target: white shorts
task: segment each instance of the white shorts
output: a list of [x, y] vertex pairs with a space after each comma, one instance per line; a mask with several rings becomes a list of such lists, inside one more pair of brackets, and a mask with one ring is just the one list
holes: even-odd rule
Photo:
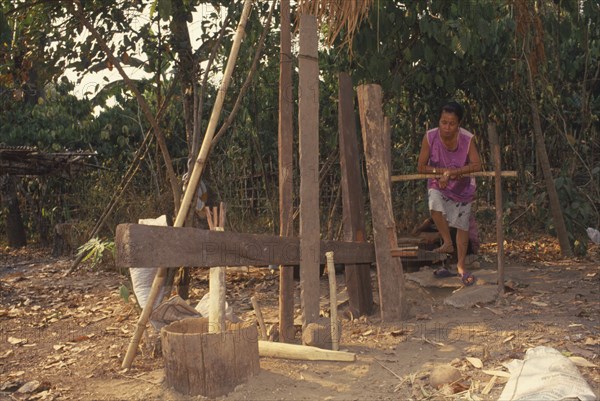
[[445, 196], [437, 189], [430, 188], [428, 191], [428, 196], [429, 210], [441, 212], [447, 221], [449, 226], [462, 230], [467, 231], [469, 230], [469, 222], [471, 210], [471, 202], [459, 202], [451, 199]]

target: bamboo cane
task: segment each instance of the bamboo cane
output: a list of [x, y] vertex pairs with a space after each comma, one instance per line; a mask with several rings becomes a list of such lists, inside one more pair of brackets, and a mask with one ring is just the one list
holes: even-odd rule
[[[396, 175], [391, 177], [392, 182], [396, 182], [414, 180], [434, 178], [441, 178], [444, 174], [410, 174], [408, 175]], [[481, 171], [462, 175], [464, 178], [465, 176], [472, 177], [495, 177], [495, 171]], [[502, 171], [501, 174], [502, 177], [517, 177], [517, 171]]]
[[[216, 127], [222, 108], [240, 46], [244, 33], [245, 27], [250, 11], [252, 0], [245, 0], [242, 13], [233, 42], [228, 61], [221, 84], [221, 86], [217, 94], [210, 119], [200, 152], [197, 158], [181, 205], [178, 212], [174, 225], [174, 227], [182, 227], [188, 214], [191, 202], [201, 176]], [[126, 355], [121, 367], [128, 369], [131, 367], [140, 340], [146, 327], [149, 318], [152, 311], [152, 307], [166, 276], [166, 268], [161, 268], [156, 275], [150, 292], [148, 301], [139, 318], [134, 335], [131, 340]]]

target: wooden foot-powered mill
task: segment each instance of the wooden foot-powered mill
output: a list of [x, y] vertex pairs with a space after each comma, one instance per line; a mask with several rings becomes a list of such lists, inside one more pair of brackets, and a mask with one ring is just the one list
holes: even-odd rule
[[[280, 236], [221, 231], [225, 219], [215, 219], [210, 230], [183, 227], [206, 161], [242, 38], [252, 1], [246, 0], [229, 58], [202, 145], [173, 228], [123, 223], [116, 228], [117, 263], [124, 267], [159, 268], [150, 294], [123, 362], [124, 369], [130, 367], [168, 269], [183, 267], [211, 268], [210, 291], [211, 311], [208, 319], [187, 319], [169, 325], [162, 331], [167, 383], [182, 392], [213, 397], [224, 394], [259, 370], [258, 355], [265, 355], [354, 361], [354, 355], [346, 352], [321, 350], [288, 344], [295, 341], [293, 265], [300, 265], [302, 330], [319, 319], [320, 264], [326, 263], [326, 255], [345, 266], [345, 278], [351, 311], [354, 316], [369, 314], [373, 308], [373, 290], [371, 286], [370, 265], [377, 263], [378, 305], [382, 322], [403, 320], [407, 312], [401, 256], [421, 256], [398, 245], [391, 200], [390, 137], [382, 111], [382, 89], [377, 85], [362, 85], [357, 88], [358, 104], [367, 171], [373, 227], [373, 243], [366, 242], [363, 201], [361, 191], [358, 138], [355, 127], [354, 92], [350, 75], [339, 73], [339, 139], [342, 182], [344, 241], [320, 241], [319, 210], [319, 154], [319, 103], [318, 32], [317, 17], [309, 15], [310, 3], [305, 1], [299, 17], [299, 105], [300, 231], [296, 237], [293, 232], [292, 187], [293, 102], [288, 95], [292, 82], [292, 66], [289, 0], [281, 0], [281, 48], [279, 153]], [[224, 266], [248, 266], [280, 265], [279, 322], [280, 344], [259, 342], [256, 324], [228, 324], [224, 320], [225, 294]], [[337, 339], [335, 333], [331, 338], [333, 344]]]

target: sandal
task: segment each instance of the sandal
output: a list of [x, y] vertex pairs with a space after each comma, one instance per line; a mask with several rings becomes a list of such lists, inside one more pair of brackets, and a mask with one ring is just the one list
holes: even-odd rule
[[474, 284], [476, 282], [476, 278], [475, 277], [472, 273], [468, 272], [466, 272], [461, 275], [461, 279], [462, 283], [466, 286], [470, 286]]
[[436, 270], [433, 273], [436, 278], [441, 278], [452, 277], [456, 275], [452, 273], [448, 270], [449, 269], [444, 268], [440, 268]]
[[454, 246], [451, 244], [445, 244], [433, 250], [432, 252], [441, 253], [445, 253], [450, 254], [454, 253]]

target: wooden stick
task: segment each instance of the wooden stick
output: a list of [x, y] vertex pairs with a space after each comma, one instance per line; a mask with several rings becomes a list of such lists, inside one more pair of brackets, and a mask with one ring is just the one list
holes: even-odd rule
[[354, 362], [356, 359], [356, 354], [350, 352], [326, 350], [315, 347], [284, 343], [278, 343], [266, 341], [258, 341], [259, 351], [259, 356], [291, 359], [296, 360], [329, 361]]
[[500, 148], [496, 130], [496, 125], [491, 122], [488, 126], [488, 132], [489, 140], [492, 151], [493, 159], [495, 170], [495, 198], [496, 220], [497, 254], [497, 260], [498, 268], [497, 272], [498, 290], [499, 295], [504, 293], [504, 249], [503, 244], [504, 240], [503, 229], [503, 224], [502, 220], [503, 214], [502, 189], [501, 184], [501, 165]]
[[339, 350], [339, 336], [338, 329], [337, 306], [337, 290], [334, 259], [334, 252], [331, 251], [326, 253], [327, 267], [329, 283], [330, 297], [330, 310], [331, 328], [332, 350], [337, 351]]
[[259, 324], [261, 336], [262, 339], [265, 340], [269, 337], [267, 337], [267, 332], [261, 310], [257, 300], [255, 296], [251, 296], [251, 301], [257, 320]]
[[[244, 6], [233, 42], [226, 68], [223, 77], [220, 88], [216, 97], [208, 127], [189, 182], [175, 221], [174, 227], [182, 227], [187, 217], [193, 197], [194, 197], [211, 145], [212, 140], [225, 98], [239, 50], [241, 41], [244, 35], [245, 26], [249, 16], [252, 0], [245, 0]], [[160, 268], [155, 277], [149, 296], [148, 302], [141, 314], [137, 324], [136, 330], [129, 345], [122, 367], [126, 369], [130, 368], [136, 353], [139, 342], [144, 331], [149, 317], [152, 311], [154, 302], [165, 280], [166, 274], [166, 268]]]
[[[209, 279], [209, 333], [219, 333], [226, 331], [225, 320], [226, 298], [226, 267], [222, 266], [210, 268]], [[214, 213], [213, 218], [213, 230], [218, 231], [224, 231], [225, 217], [225, 203], [220, 202], [220, 213], [217, 208], [213, 208]]]
[[[414, 180], [434, 178], [440, 178], [444, 174], [410, 174], [408, 175], [398, 175], [392, 176], [392, 182], [396, 182]], [[495, 177], [495, 171], [481, 171], [463, 175], [463, 176], [476, 177]], [[517, 177], [517, 171], [502, 171], [501, 174], [502, 177]]]

